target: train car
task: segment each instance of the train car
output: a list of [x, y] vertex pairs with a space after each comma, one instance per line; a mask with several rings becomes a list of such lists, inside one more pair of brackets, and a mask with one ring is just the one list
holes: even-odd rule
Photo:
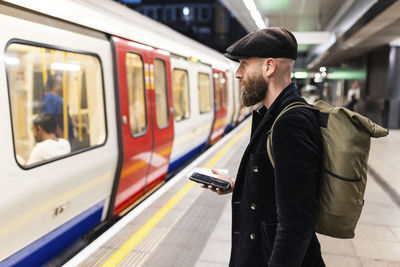
[[80, 1], [58, 0], [56, 6], [47, 1], [9, 0], [0, 2], [0, 23], [2, 27], [0, 61], [0, 114], [3, 130], [0, 135], [0, 191], [2, 198], [0, 205], [0, 265], [39, 266], [57, 257], [68, 257], [71, 246], [85, 245], [83, 237], [92, 236], [131, 209], [136, 203], [163, 183], [167, 175], [177, 170], [209, 144], [219, 139], [228, 125], [236, 125], [240, 119], [239, 88], [233, 77], [237, 66], [225, 58], [221, 54], [119, 4], [111, 1]]

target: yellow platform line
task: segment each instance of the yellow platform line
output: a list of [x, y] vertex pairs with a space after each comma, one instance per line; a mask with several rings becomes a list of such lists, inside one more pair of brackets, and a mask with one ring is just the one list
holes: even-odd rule
[[250, 129], [251, 125], [252, 124], [248, 124], [245, 128], [240, 131], [228, 144], [224, 146], [222, 150], [210, 161], [206, 164], [205, 168], [211, 168], [226, 152], [239, 140], [242, 135]]
[[[117, 266], [138, 244], [142, 240], [163, 218], [190, 190], [196, 183], [191, 181], [190, 181], [182, 188], [150, 219], [117, 250], [102, 266], [103, 267]], [[226, 145], [219, 152], [213, 159], [206, 164], [205, 168], [210, 168], [232, 147], [250, 128], [250, 124], [243, 129]]]

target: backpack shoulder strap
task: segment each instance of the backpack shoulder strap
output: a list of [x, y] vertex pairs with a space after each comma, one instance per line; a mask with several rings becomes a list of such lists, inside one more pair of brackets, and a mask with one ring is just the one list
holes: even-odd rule
[[269, 159], [274, 169], [275, 167], [275, 162], [273, 158], [272, 152], [272, 148], [273, 146], [272, 141], [273, 129], [275, 124], [281, 116], [285, 114], [287, 112], [295, 108], [303, 107], [306, 108], [313, 109], [315, 110], [317, 108], [308, 105], [302, 102], [296, 101], [298, 102], [295, 102], [291, 103], [284, 108], [279, 114], [273, 123], [270, 130], [269, 129], [267, 140], [267, 151]]

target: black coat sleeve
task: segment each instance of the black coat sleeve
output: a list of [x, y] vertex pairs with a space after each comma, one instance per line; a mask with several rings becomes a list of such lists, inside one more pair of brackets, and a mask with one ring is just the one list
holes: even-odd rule
[[292, 110], [282, 116], [276, 123], [274, 127], [272, 139], [272, 151], [275, 162], [275, 185], [278, 223], [276, 236], [272, 252], [268, 266], [301, 266], [305, 254], [309, 245], [312, 236], [314, 232], [314, 225], [316, 210], [317, 183], [318, 179], [321, 159], [321, 141], [320, 132], [316, 117], [313, 111], [304, 108]]

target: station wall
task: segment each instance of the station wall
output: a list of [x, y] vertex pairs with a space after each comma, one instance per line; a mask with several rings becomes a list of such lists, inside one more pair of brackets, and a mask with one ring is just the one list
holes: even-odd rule
[[360, 105], [360, 112], [370, 118], [377, 123], [389, 128], [396, 129], [400, 129], [400, 78], [399, 74], [400, 68], [400, 47], [386, 45], [373, 51], [368, 54], [368, 71], [366, 89], [364, 95], [362, 94]]

